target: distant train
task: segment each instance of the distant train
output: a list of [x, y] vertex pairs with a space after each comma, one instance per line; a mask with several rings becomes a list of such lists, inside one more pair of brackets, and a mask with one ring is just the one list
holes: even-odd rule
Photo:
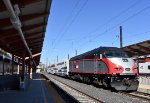
[[60, 76], [68, 77], [69, 73], [68, 75], [69, 69], [69, 61], [68, 60], [57, 64], [57, 66], [58, 70], [56, 74]]
[[58, 73], [58, 69], [54, 66], [55, 67], [49, 67], [47, 68], [47, 72], [51, 74], [57, 74]]
[[56, 74], [59, 75], [63, 76], [61, 73], [61, 72], [65, 66], [67, 70], [66, 73], [66, 74], [69, 78], [81, 80], [81, 81], [89, 83], [97, 82], [100, 85], [102, 85], [108, 88], [113, 88], [117, 90], [137, 90], [138, 85], [139, 83], [137, 79], [137, 67], [133, 59], [129, 58], [125, 52], [122, 49], [114, 47], [100, 47], [95, 49], [77, 56], [71, 58], [66, 66], [62, 65], [61, 65], [60, 69], [58, 65], [55, 66], [58, 70]]
[[69, 74], [69, 60], [67, 60], [56, 64], [55, 66], [53, 63], [52, 67], [48, 67], [47, 70], [47, 72], [51, 74], [55, 74], [61, 76], [68, 77], [69, 76], [68, 72]]

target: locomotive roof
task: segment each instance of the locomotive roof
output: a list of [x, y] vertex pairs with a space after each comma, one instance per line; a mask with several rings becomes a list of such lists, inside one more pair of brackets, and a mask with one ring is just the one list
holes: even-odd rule
[[79, 55], [73, 57], [69, 60], [77, 60], [83, 58], [87, 57], [86, 56], [98, 53], [103, 53], [104, 51], [117, 50], [117, 51], [120, 50], [118, 51], [122, 50], [122, 49], [115, 47], [100, 47], [96, 48], [92, 50]]

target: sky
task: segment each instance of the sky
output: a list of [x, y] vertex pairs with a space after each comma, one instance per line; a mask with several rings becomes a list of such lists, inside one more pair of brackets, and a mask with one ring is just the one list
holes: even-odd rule
[[123, 37], [123, 46], [125, 46], [144, 41], [150, 39], [150, 0], [52, 0], [52, 3], [46, 31], [43, 47], [42, 49], [41, 62], [47, 64], [52, 64], [57, 62], [57, 55], [58, 57], [58, 62], [60, 62], [67, 59], [69, 53], [69, 57], [75, 56], [77, 50], [77, 54], [81, 54], [88, 51], [101, 46], [116, 47], [120, 47], [119, 37], [120, 31], [119, 29], [122, 25]]

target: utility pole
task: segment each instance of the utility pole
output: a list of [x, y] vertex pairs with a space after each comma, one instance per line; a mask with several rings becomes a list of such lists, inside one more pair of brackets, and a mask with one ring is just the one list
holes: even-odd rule
[[70, 58], [68, 53], [68, 55], [68, 61]]
[[50, 60], [49, 62], [49, 67], [50, 65]]
[[57, 57], [57, 64], [58, 62], [58, 55]]
[[4, 69], [5, 65], [4, 66], [5, 60], [4, 61], [5, 57], [3, 53], [3, 70], [2, 74], [4, 75], [5, 73]]
[[46, 69], [48, 65], [48, 58], [46, 58]]
[[14, 68], [14, 55], [12, 53], [12, 66], [11, 64], [12, 68], [12, 72], [11, 70], [13, 76]]
[[122, 48], [122, 26], [120, 26], [120, 48]]
[[77, 55], [77, 48], [76, 50], [76, 57]]

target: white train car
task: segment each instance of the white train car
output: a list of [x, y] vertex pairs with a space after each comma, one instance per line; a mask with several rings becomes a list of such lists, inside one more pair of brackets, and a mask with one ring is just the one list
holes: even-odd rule
[[47, 69], [47, 73], [52, 74], [57, 74], [58, 72], [58, 68], [54, 67], [51, 67]]
[[150, 94], [150, 58], [148, 58], [143, 61], [138, 63], [139, 71], [139, 86], [138, 91]]
[[47, 73], [50, 73], [50, 67], [49, 67], [46, 69]]
[[68, 60], [61, 62], [57, 64], [57, 66], [58, 70], [57, 75], [61, 76], [68, 77], [69, 67], [69, 60]]
[[150, 60], [149, 62], [141, 63], [139, 63], [139, 74], [143, 74], [148, 75], [149, 74], [150, 76]]

